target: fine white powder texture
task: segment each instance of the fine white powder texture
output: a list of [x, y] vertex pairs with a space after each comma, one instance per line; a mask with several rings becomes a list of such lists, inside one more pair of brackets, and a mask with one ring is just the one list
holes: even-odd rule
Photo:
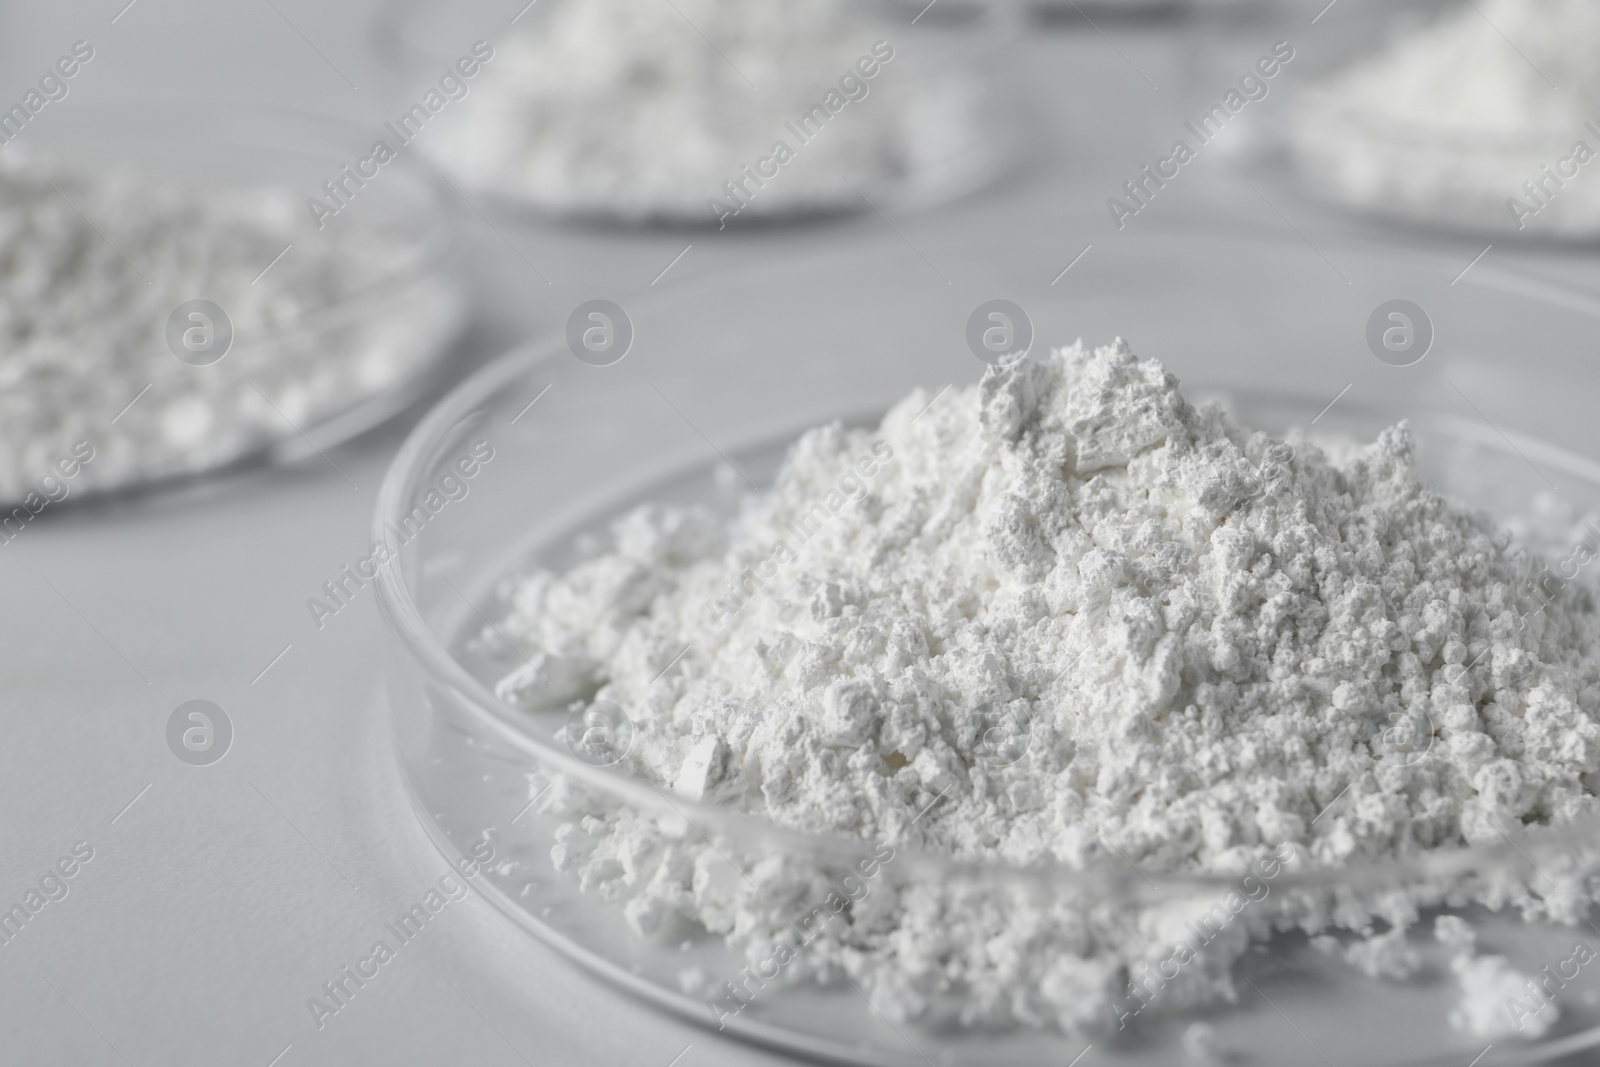
[[[1402, 859], [1445, 847], [1499, 842], [1505, 828], [1560, 823], [1592, 811], [1600, 759], [1600, 617], [1586, 585], [1564, 584], [1541, 610], [1529, 610], [1540, 565], [1487, 518], [1455, 506], [1420, 482], [1403, 423], [1366, 446], [1283, 442], [1239, 426], [1221, 407], [1191, 405], [1169, 373], [1119, 343], [1094, 350], [1079, 345], [988, 372], [978, 386], [907, 397], [872, 431], [823, 426], [797, 441], [770, 489], [749, 496], [729, 523], [698, 507], [642, 507], [617, 522], [613, 548], [560, 574], [541, 571], [516, 582], [503, 626], [532, 661], [500, 688], [534, 712], [552, 699], [614, 702], [632, 719], [624, 769], [670, 792], [756, 814], [796, 830], [832, 832], [999, 866], [1055, 863], [1163, 874], [1247, 875], [1227, 927], [1157, 986], [1173, 1007], [1233, 998], [1232, 962], [1274, 926], [1370, 929], [1372, 912], [1259, 907], [1277, 870]], [[622, 907], [639, 933], [667, 938], [702, 928], [724, 936], [754, 964], [779, 952], [788, 976], [848, 977], [893, 1015], [1088, 1028], [1116, 1023], [1204, 905], [1080, 906], [989, 886], [927, 879], [875, 886], [813, 938], [798, 939], [794, 920], [830, 883], [796, 857], [751, 858], [742, 878], [724, 853], [673, 818], [637, 812], [535, 781], [543, 809], [565, 818], [555, 862]], [[1355, 954], [1373, 974], [1411, 970], [1402, 931]], [[1381, 916], [1393, 928], [1414, 923], [1419, 902], [1394, 894]], [[1500, 895], [1548, 918], [1561, 909], [1509, 891]]]
[[[100, 491], [215, 467], [314, 426], [318, 421], [403, 380], [437, 347], [457, 318], [457, 298], [442, 284], [408, 302], [401, 315], [375, 301], [384, 285], [417, 254], [413, 241], [358, 219], [344, 219], [320, 238], [306, 238], [302, 200], [277, 189], [191, 189], [125, 168], [94, 172], [10, 146], [0, 161], [0, 502], [23, 501], [77, 441], [87, 441], [95, 456], [74, 478], [74, 487]], [[181, 363], [166, 341], [167, 321], [179, 304], [203, 298], [220, 306], [233, 324], [234, 344], [222, 360], [202, 368]]]
[[425, 151], [467, 183], [553, 212], [662, 221], [717, 222], [722, 219], [866, 208], [860, 193], [905, 196], [964, 184], [991, 165], [990, 125], [981, 121], [983, 91], [973, 74], [954, 63], [919, 65], [906, 39], [923, 31], [898, 25], [887, 28], [842, 0], [802, 0], [774, 5], [728, 0], [587, 0], [532, 13], [522, 31], [497, 44], [497, 59], [458, 111], [429, 135]]
[[1398, 37], [1374, 55], [1316, 87], [1286, 130], [1302, 171], [1339, 195], [1363, 205], [1445, 222], [1546, 234], [1586, 235], [1600, 232], [1600, 185], [1589, 166], [1600, 150], [1600, 98], [1600, 6], [1589, 0], [1485, 0], [1450, 10], [1429, 26]]

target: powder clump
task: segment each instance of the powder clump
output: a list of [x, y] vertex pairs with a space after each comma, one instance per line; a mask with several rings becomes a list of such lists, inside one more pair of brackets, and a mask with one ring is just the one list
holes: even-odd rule
[[[753, 963], [784, 945], [789, 976], [850, 977], [891, 1015], [924, 1017], [955, 1000], [959, 1021], [1091, 1028], [1130, 1016], [1129, 990], [1178, 1007], [1235, 998], [1230, 963], [1276, 925], [1361, 928], [1371, 918], [1265, 905], [1277, 870], [1407, 858], [1432, 849], [1500, 840], [1502, 830], [1590, 813], [1600, 756], [1600, 627], [1588, 587], [1570, 583], [1535, 612], [1524, 607], [1540, 567], [1488, 519], [1455, 506], [1420, 481], [1404, 423], [1365, 446], [1276, 439], [1242, 427], [1220, 407], [1192, 405], [1171, 375], [1120, 342], [1094, 350], [1079, 344], [988, 373], [977, 386], [906, 398], [872, 431], [824, 425], [797, 441], [770, 489], [749, 495], [726, 522], [702, 508], [647, 507], [619, 521], [615, 547], [560, 574], [540, 572], [519, 583], [503, 631], [543, 663], [560, 663], [571, 692], [626, 708], [634, 735], [623, 768], [687, 797], [708, 799], [800, 831], [832, 833], [989, 864], [1042, 864], [1240, 879], [1198, 962], [1183, 954], [1176, 979], [1149, 977], [1178, 941], [1194, 941], [1194, 907], [1075, 909], [992, 888], [885, 880], [801, 944], [791, 921], [829, 882], [796, 859], [766, 858], [743, 880], [700, 839], [649, 814], [597, 807], [553, 789], [544, 809], [573, 819], [557, 860], [657, 931], [685, 924], [723, 935]], [[1355, 962], [1388, 975], [1412, 970], [1402, 931]], [[549, 691], [525, 674], [502, 694], [536, 708]], [[1416, 920], [1402, 908], [1381, 917], [1398, 928]]]

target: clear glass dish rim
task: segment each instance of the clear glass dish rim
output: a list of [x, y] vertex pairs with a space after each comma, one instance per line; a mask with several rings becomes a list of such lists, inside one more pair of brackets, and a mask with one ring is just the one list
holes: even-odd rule
[[[794, 830], [766, 818], [668, 794], [651, 782], [587, 763], [530, 732], [520, 720], [526, 713], [505, 703], [461, 665], [427, 627], [402, 570], [398, 555], [378, 566], [375, 582], [380, 613], [390, 634], [401, 641], [413, 663], [479, 725], [543, 766], [642, 810], [687, 821], [702, 833], [731, 829], [742, 839], [762, 839], [787, 844], [799, 853], [850, 863], [872, 847], [868, 840], [839, 833], [818, 834]], [[461, 381], [413, 427], [386, 471], [376, 499], [370, 537], [382, 541], [387, 527], [403, 514], [450, 435], [466, 421], [497, 406], [497, 395], [542, 363], [570, 356], [563, 336], [546, 336], [521, 343]], [[1342, 866], [1283, 871], [1275, 881], [1287, 888], [1338, 890], [1365, 883], [1392, 884], [1398, 874], [1416, 883], [1530, 863], [1518, 841], [1542, 850], [1569, 844], [1591, 845], [1600, 839], [1600, 814], [1554, 827], [1518, 827], [1496, 844], [1446, 848], [1395, 861], [1359, 861]], [[1143, 898], [1187, 895], [1199, 890], [1229, 890], [1237, 883], [1237, 874], [1145, 873], [1127, 863], [1078, 868], [1059, 861], [1023, 866], [985, 860], [969, 860], [909, 847], [897, 852], [896, 866], [906, 871], [1010, 884], [1070, 885]], [[1351, 409], [1393, 423], [1397, 418], [1426, 419], [1501, 451], [1509, 445], [1568, 475], [1600, 487], [1600, 463], [1538, 438], [1502, 428], [1495, 430], [1450, 412], [1422, 407], [1402, 413], [1352, 400]], [[1515, 278], [1517, 284], [1488, 286], [1572, 309], [1572, 297], [1548, 280], [1501, 268], [1492, 273]], [[1292, 392], [1260, 390], [1196, 381], [1187, 383], [1191, 392], [1247, 398], [1258, 402], [1301, 405], [1306, 399]], [[655, 296], [639, 304], [646, 309], [684, 302], [727, 281], [732, 275], [719, 271], [674, 294]], [[825, 252], [785, 262], [787, 271], [832, 262]], [[734, 451], [787, 438], [766, 428], [759, 439], [731, 443]], [[1228, 237], [1289, 244], [1281, 235], [1231, 232]], [[1379, 248], [1385, 244], [1350, 233], [1332, 242]], [[1600, 302], [1580, 310], [1600, 319]]]
[[[422, 238], [412, 243], [404, 264], [336, 303], [319, 306], [268, 333], [238, 338], [228, 355], [233, 358], [269, 350], [291, 340], [310, 336], [365, 318], [371, 305], [394, 298], [409, 286], [435, 278], [461, 244], [460, 227], [453, 223], [462, 213], [435, 172], [418, 159], [396, 159], [402, 169], [400, 179], [424, 196], [427, 206], [420, 216], [426, 224]], [[71, 141], [93, 136], [95, 129], [141, 129], [141, 137], [169, 138], [182, 134], [193, 140], [193, 128], [236, 130], [245, 125], [244, 136], [226, 136], [211, 143], [286, 154], [285, 146], [263, 136], [272, 123], [309, 130], [328, 138], [369, 136], [373, 130], [363, 123], [296, 110], [253, 106], [237, 107], [187, 103], [169, 106], [138, 103], [90, 104], [75, 110], [58, 134]], [[269, 183], [242, 182], [230, 188], [280, 188]], [[29, 390], [44, 391], [57, 385], [47, 380], [25, 385]], [[317, 155], [324, 141], [314, 141], [303, 150], [305, 155]], [[53, 155], [48, 144], [42, 144], [35, 150], [44, 157]], [[133, 171], [143, 174], [144, 168], [132, 163]], [[169, 373], [183, 374], [181, 365]]]

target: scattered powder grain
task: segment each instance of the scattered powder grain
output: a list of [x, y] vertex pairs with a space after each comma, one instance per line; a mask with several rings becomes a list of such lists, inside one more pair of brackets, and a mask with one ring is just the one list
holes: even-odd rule
[[1383, 934], [1359, 940], [1342, 947], [1342, 955], [1346, 962], [1367, 977], [1392, 981], [1403, 981], [1416, 975], [1422, 968], [1422, 954], [1409, 943], [1406, 929], [1397, 927]]
[[1444, 945], [1453, 963], [1457, 960], [1471, 957], [1476, 949], [1476, 934], [1473, 928], [1466, 920], [1454, 915], [1444, 914], [1436, 917], [1433, 924], [1433, 934], [1437, 941]]
[[1221, 1062], [1218, 1048], [1217, 1033], [1213, 1026], [1204, 1022], [1195, 1022], [1185, 1028], [1181, 1041], [1185, 1055], [1193, 1062], [1203, 1064], [1215, 1064]]
[[1535, 1040], [1543, 1036], [1560, 1017], [1559, 1007], [1553, 1003], [1531, 1002], [1539, 1007], [1535, 1010], [1514, 1011], [1508, 1006], [1524, 1004], [1530, 1000], [1529, 991], [1533, 984], [1532, 977], [1512, 967], [1505, 957], [1497, 955], [1459, 957], [1452, 965], [1462, 989], [1462, 1001], [1450, 1014], [1449, 1020], [1452, 1027], [1480, 1040], [1502, 1040], [1514, 1038]]

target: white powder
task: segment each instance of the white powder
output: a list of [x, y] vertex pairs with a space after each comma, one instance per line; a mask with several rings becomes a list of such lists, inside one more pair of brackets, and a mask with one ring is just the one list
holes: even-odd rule
[[1415, 976], [1422, 968], [1422, 954], [1409, 943], [1406, 930], [1400, 926], [1385, 933], [1365, 938], [1344, 945], [1331, 936], [1323, 935], [1311, 939], [1313, 947], [1328, 954], [1340, 956], [1351, 966], [1369, 978], [1401, 981]]
[[1319, 86], [1286, 129], [1301, 171], [1355, 203], [1438, 221], [1551, 234], [1586, 234], [1600, 231], [1600, 182], [1589, 163], [1600, 150], [1600, 101], [1600, 8], [1590, 0], [1485, 0], [1449, 10], [1433, 24], [1395, 39], [1382, 50]]
[[1214, 1064], [1222, 1062], [1218, 1049], [1217, 1035], [1214, 1027], [1207, 1023], [1197, 1022], [1186, 1027], [1180, 1040], [1185, 1054], [1190, 1060], [1204, 1064]]
[[1555, 1003], [1544, 1003], [1530, 996], [1533, 979], [1512, 967], [1505, 957], [1497, 955], [1460, 957], [1452, 965], [1462, 989], [1462, 1002], [1450, 1013], [1450, 1024], [1454, 1028], [1481, 1040], [1501, 1040], [1512, 1038], [1535, 1040], [1544, 1035], [1559, 1018], [1560, 1010]]
[[458, 111], [430, 135], [424, 150], [465, 182], [555, 212], [651, 220], [717, 221], [721, 215], [760, 216], [866, 207], [854, 185], [871, 196], [927, 183], [960, 185], [964, 174], [987, 166], [992, 146], [979, 117], [981, 90], [972, 76], [952, 65], [933, 76], [902, 53], [917, 29], [886, 29], [843, 0], [795, 0], [782, 4], [751, 4], [738, 0], [590, 0], [559, 6], [499, 44], [495, 62]]
[[[88, 441], [96, 456], [74, 479], [75, 487], [99, 490], [205, 469], [235, 460], [268, 443], [286, 438], [407, 376], [449, 328], [455, 302], [442, 287], [413, 301], [400, 317], [351, 314], [320, 327], [316, 319], [377, 288], [415, 253], [405, 240], [353, 219], [342, 220], [321, 239], [305, 240], [302, 202], [286, 191], [207, 192], [121, 170], [93, 173], [23, 153], [13, 145], [0, 158], [0, 501], [17, 501], [78, 441]], [[220, 306], [233, 324], [234, 346], [219, 362], [198, 368], [179, 361], [165, 339], [168, 319], [180, 303], [203, 298]]]
[[[1094, 1028], [1130, 1014], [1129, 992], [1179, 1007], [1234, 997], [1230, 963], [1278, 923], [1322, 930], [1370, 926], [1371, 915], [1263, 904], [1279, 869], [1401, 859], [1432, 849], [1499, 841], [1502, 828], [1567, 821], [1596, 808], [1589, 784], [1600, 769], [1600, 619], [1588, 588], [1572, 583], [1519, 625], [1539, 564], [1486, 518], [1458, 508], [1419, 482], [1405, 425], [1364, 446], [1281, 442], [1238, 426], [1221, 408], [1191, 406], [1168, 374], [1120, 344], [1091, 351], [1079, 345], [986, 374], [979, 386], [906, 398], [871, 432], [826, 425], [796, 442], [771, 489], [749, 496], [731, 524], [700, 508], [643, 507], [616, 523], [614, 548], [559, 575], [541, 572], [516, 583], [504, 625], [563, 699], [614, 701], [633, 721], [624, 769], [662, 786], [807, 831], [829, 831], [995, 865], [1049, 863], [1238, 878], [1199, 964], [1181, 953], [1176, 979], [1152, 977], [1214, 900], [1079, 909], [997, 885], [879, 878], [816, 936], [797, 943], [795, 919], [837, 884], [796, 857], [749, 858], [744, 878], [681, 821], [604, 805], [573, 788], [552, 788], [540, 803], [565, 819], [555, 862], [623, 909], [641, 934], [672, 938], [700, 927], [725, 937], [754, 964], [781, 956], [786, 978], [847, 976], [895, 1016]], [[1376, 973], [1400, 974], [1413, 963], [1401, 929], [1357, 955]], [[526, 669], [504, 682], [501, 695], [536, 710], [553, 692]], [[1397, 929], [1414, 921], [1418, 902], [1399, 895], [1380, 916]]]
[[1447, 949], [1453, 965], [1458, 961], [1472, 956], [1476, 948], [1476, 933], [1470, 924], [1458, 916], [1445, 914], [1436, 917], [1433, 924], [1434, 937]]
[[1449, 970], [1454, 974], [1461, 990], [1461, 1000], [1448, 1016], [1451, 1027], [1479, 1039], [1494, 1040], [1517, 1038], [1532, 1040], [1542, 1037], [1561, 1016], [1551, 990], [1539, 988], [1536, 978], [1514, 968], [1505, 957], [1497, 955], [1478, 956], [1476, 931], [1465, 920], [1453, 915], [1438, 915], [1433, 924], [1434, 937], [1447, 949]]

